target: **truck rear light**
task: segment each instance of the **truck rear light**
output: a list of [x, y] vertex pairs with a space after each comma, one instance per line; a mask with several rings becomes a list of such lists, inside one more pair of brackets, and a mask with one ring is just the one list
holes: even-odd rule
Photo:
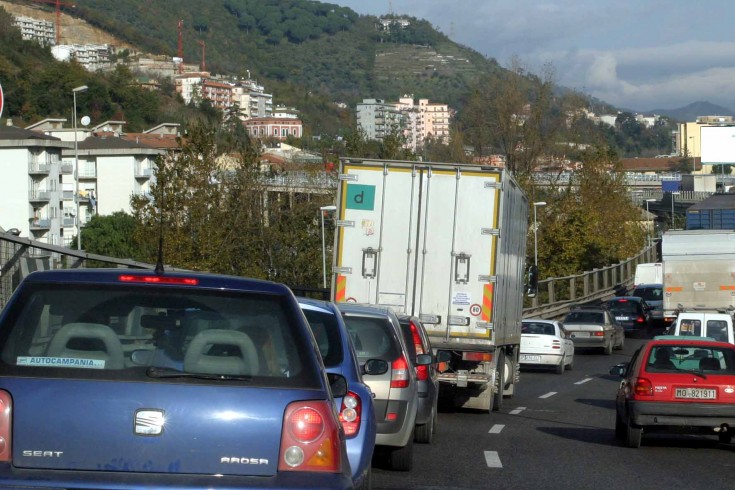
[[636, 378], [634, 385], [634, 392], [635, 396], [653, 396], [653, 389], [652, 384], [649, 379], [643, 378]]
[[354, 437], [359, 431], [361, 421], [362, 403], [359, 395], [353, 392], [349, 392], [343, 398], [339, 415], [339, 419], [345, 433], [346, 437]]
[[12, 435], [11, 431], [12, 423], [12, 398], [8, 392], [0, 390], [0, 462], [10, 462], [12, 459]]
[[462, 359], [465, 360], [470, 361], [487, 362], [492, 361], [493, 354], [489, 352], [462, 352]]
[[292, 403], [287, 406], [284, 418], [278, 471], [285, 471], [341, 472], [341, 459], [339, 427], [332, 414], [332, 409], [327, 401], [302, 401]]
[[390, 388], [407, 388], [409, 385], [410, 379], [408, 370], [409, 368], [408, 364], [405, 358], [402, 356], [392, 362], [391, 367], [391, 381]]

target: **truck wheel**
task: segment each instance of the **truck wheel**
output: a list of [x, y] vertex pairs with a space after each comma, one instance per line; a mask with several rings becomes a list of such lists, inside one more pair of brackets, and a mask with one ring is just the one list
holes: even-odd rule
[[501, 410], [503, 401], [503, 393], [505, 386], [505, 375], [506, 371], [505, 354], [501, 350], [497, 360], [495, 391], [492, 395], [491, 402], [491, 411], [497, 411]]
[[413, 461], [413, 435], [412, 435], [405, 446], [392, 449], [390, 456], [390, 469], [397, 471], [409, 471], [412, 469]]

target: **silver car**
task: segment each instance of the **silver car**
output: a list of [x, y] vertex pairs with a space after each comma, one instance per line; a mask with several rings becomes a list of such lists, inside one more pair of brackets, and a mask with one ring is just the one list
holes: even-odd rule
[[384, 446], [389, 452], [389, 464], [392, 470], [408, 471], [412, 468], [414, 432], [418, 406], [418, 386], [416, 374], [416, 365], [429, 365], [433, 357], [429, 354], [417, 355], [415, 361], [409, 355], [396, 314], [387, 308], [349, 303], [339, 303], [338, 307], [342, 313], [361, 365], [368, 359], [382, 359], [390, 363], [390, 368], [384, 375], [363, 375], [364, 382], [369, 385], [374, 394], [374, 403], [377, 425], [376, 446]]
[[563, 322], [564, 326], [570, 334], [575, 347], [600, 347], [606, 355], [610, 355], [614, 349], [623, 349], [624, 343], [624, 330], [621, 324], [617, 322], [608, 309], [601, 306], [575, 306], [567, 314]]

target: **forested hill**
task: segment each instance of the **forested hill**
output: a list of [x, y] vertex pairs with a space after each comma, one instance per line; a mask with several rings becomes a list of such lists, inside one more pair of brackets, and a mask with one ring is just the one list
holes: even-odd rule
[[145, 51], [175, 56], [177, 52], [178, 22], [183, 19], [183, 58], [190, 63], [199, 63], [202, 56], [200, 41], [205, 42], [206, 67], [211, 72], [243, 76], [248, 73], [273, 90], [278, 101], [298, 105], [300, 97], [294, 87], [300, 87], [302, 91], [328, 95], [331, 100], [353, 105], [364, 97], [394, 99], [404, 94], [446, 102], [456, 107], [467, 92], [467, 85], [478, 73], [490, 73], [499, 69], [497, 63], [468, 48], [458, 45], [434, 29], [427, 21], [410, 18], [410, 26], [379, 29], [378, 17], [360, 16], [350, 9], [332, 4], [305, 0], [189, 0], [170, 2], [143, 0], [83, 0], [73, 9], [64, 10]]

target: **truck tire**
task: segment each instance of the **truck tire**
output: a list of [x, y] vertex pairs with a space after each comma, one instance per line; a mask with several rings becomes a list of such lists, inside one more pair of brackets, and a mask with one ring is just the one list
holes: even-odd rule
[[491, 406], [491, 411], [500, 411], [503, 403], [503, 392], [505, 388], [505, 381], [506, 369], [505, 354], [503, 351], [499, 351], [497, 361], [495, 390], [492, 395]]

